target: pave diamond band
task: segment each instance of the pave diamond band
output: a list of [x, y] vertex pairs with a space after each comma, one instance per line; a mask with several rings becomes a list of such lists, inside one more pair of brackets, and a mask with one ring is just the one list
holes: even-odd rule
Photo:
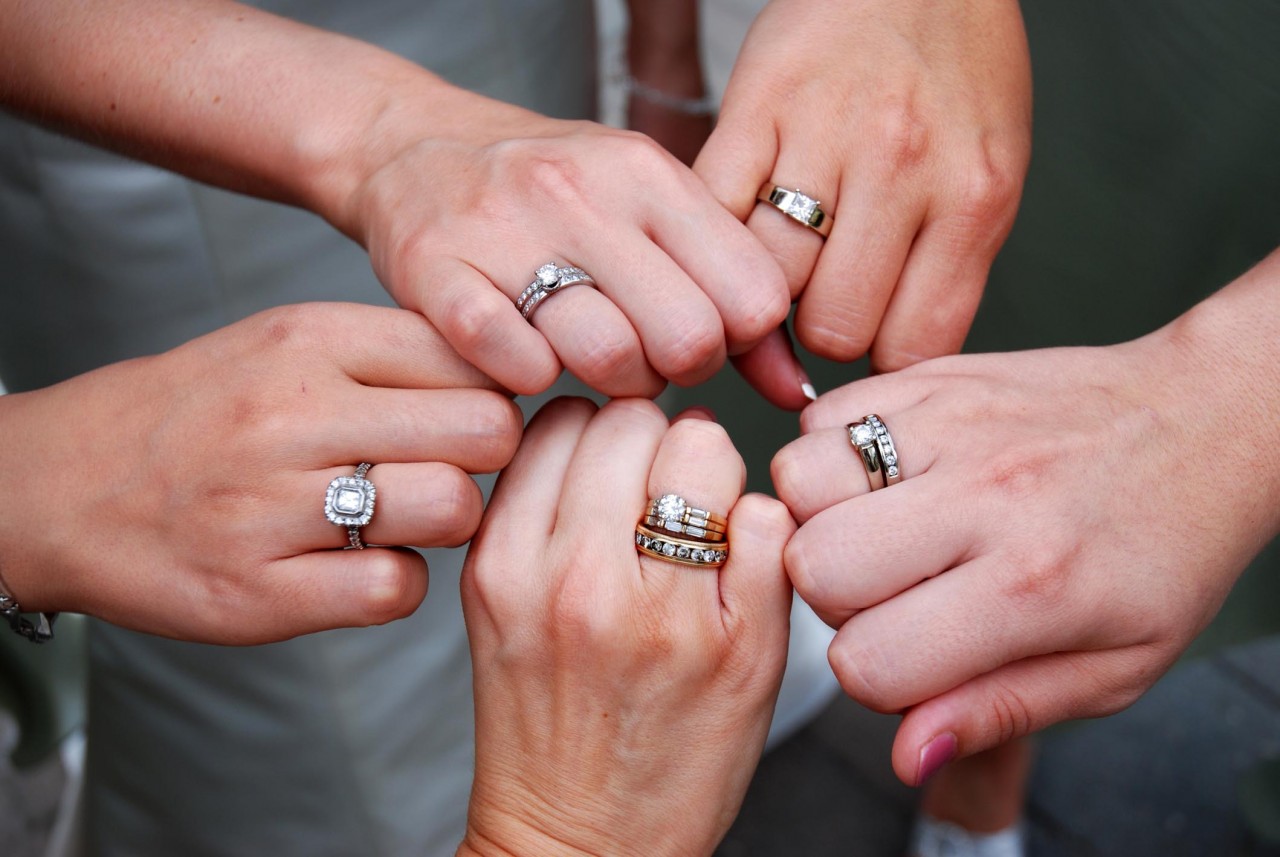
[[728, 558], [729, 548], [727, 543], [711, 545], [702, 542], [674, 537], [651, 529], [643, 525], [638, 525], [636, 529], [635, 541], [638, 552], [665, 561], [686, 565], [717, 568], [723, 565]]
[[362, 550], [365, 546], [361, 538], [360, 529], [371, 521], [375, 510], [376, 488], [366, 477], [373, 464], [365, 462], [357, 466], [354, 476], [332, 479], [327, 489], [324, 509], [326, 519], [333, 524], [346, 528], [351, 548]]
[[515, 305], [525, 319], [529, 319], [536, 308], [549, 297], [558, 291], [574, 285], [594, 285], [594, 279], [582, 268], [575, 266], [560, 266], [554, 261], [541, 266], [535, 273], [534, 279], [515, 300]]
[[821, 207], [821, 203], [798, 189], [788, 189], [782, 186], [767, 182], [759, 190], [757, 199], [773, 206], [789, 217], [815, 231], [825, 239], [830, 234], [834, 221]]
[[875, 490], [899, 483], [902, 477], [897, 450], [885, 423], [878, 415], [869, 414], [859, 422], [851, 423], [846, 426], [850, 443], [858, 454], [866, 472], [871, 490]]

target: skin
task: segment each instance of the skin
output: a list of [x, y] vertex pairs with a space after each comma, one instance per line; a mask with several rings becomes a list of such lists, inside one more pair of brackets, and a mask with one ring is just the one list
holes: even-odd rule
[[[366, 247], [378, 276], [400, 306], [425, 314], [462, 356], [514, 393], [546, 390], [564, 367], [604, 394], [653, 396], [669, 381], [691, 385], [712, 376], [729, 354], [747, 350], [780, 324], [787, 312], [786, 282], [771, 255], [674, 156], [643, 135], [590, 123], [555, 120], [453, 87], [424, 69], [367, 44], [223, 0], [171, 4], [160, 0], [94, 0], [74, 3], [1, 0], [6, 26], [0, 34], [0, 103], [21, 114], [210, 183], [310, 209]], [[551, 259], [579, 264], [595, 276], [599, 288], [567, 288], [526, 322], [512, 305], [538, 265]]]
[[[1280, 452], [1274, 442], [1280, 397], [1280, 252], [1161, 330], [1124, 345], [943, 358], [846, 386], [821, 398], [803, 414], [804, 436], [779, 452], [773, 463], [774, 485], [802, 526], [786, 548], [786, 568], [797, 590], [838, 632], [830, 652], [832, 667], [848, 694], [878, 711], [906, 712], [894, 745], [893, 764], [902, 781], [916, 785], [946, 758], [967, 756], [1066, 719], [1107, 715], [1124, 708], [1149, 688], [1211, 619], [1247, 562], [1280, 530]], [[904, 483], [871, 494], [842, 426], [872, 411], [883, 416], [902, 455]]]
[[[319, 514], [327, 485], [365, 459], [376, 463], [367, 476], [377, 489], [374, 519], [361, 532], [366, 543], [427, 547], [461, 545], [477, 529], [482, 511], [482, 493], [467, 473], [497, 471], [513, 456], [523, 429], [519, 411], [415, 313], [353, 304], [313, 304], [269, 310], [157, 356], [117, 363], [45, 389], [0, 397], [0, 425], [4, 426], [3, 464], [9, 479], [24, 486], [24, 509], [37, 528], [12, 517], [0, 524], [4, 582], [26, 611], [79, 611], [137, 630], [181, 639], [224, 644], [257, 644], [333, 627], [379, 624], [410, 614], [427, 594], [426, 562], [416, 553], [384, 547], [342, 552], [348, 533]], [[333, 349], [333, 330], [344, 330], [344, 348]]]
[[[1031, 106], [1030, 66], [1020, 13], [1015, 0], [921, 2], [917, 0], [771, 0], [753, 24], [732, 74], [715, 130], [693, 167], [720, 201], [768, 247], [783, 268], [796, 308], [795, 332], [802, 345], [820, 356], [847, 362], [869, 353], [875, 371], [893, 371], [923, 359], [958, 352], [973, 319], [991, 262], [1012, 225], [1029, 159]], [[764, 182], [801, 189], [820, 202], [835, 224], [827, 241], [755, 197]], [[790, 349], [775, 342], [766, 351], [775, 360]]]
[[[762, 751], [786, 656], [790, 592], [779, 554], [794, 525], [781, 503], [755, 494], [739, 498], [746, 472], [725, 431], [705, 418], [685, 418], [670, 425], [651, 402], [617, 399], [598, 411], [589, 401], [561, 399], [544, 408], [530, 425], [520, 450], [501, 478], [463, 572], [462, 592], [475, 669], [477, 736], [476, 774], [462, 855], [630, 854], [678, 855], [710, 854], [733, 820]], [[707, 508], [729, 513], [730, 558], [720, 571], [683, 567], [637, 554], [633, 526], [649, 497], [674, 491]]]

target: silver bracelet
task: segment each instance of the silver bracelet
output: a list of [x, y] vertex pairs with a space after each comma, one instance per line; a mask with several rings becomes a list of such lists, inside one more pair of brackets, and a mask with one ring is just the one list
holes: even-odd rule
[[710, 116], [715, 114], [718, 108], [718, 100], [711, 96], [696, 98], [677, 96], [647, 85], [637, 80], [630, 75], [625, 75], [621, 82], [623, 87], [628, 93], [658, 106], [690, 116]]
[[14, 632], [37, 644], [45, 642], [53, 639], [53, 625], [58, 613], [39, 613], [38, 623], [34, 624], [22, 615], [23, 611], [17, 601], [8, 593], [7, 587], [0, 578], [0, 617], [6, 621]]

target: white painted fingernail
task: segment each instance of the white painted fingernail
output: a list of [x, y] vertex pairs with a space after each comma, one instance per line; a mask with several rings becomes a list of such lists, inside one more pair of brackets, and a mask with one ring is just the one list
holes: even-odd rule
[[801, 384], [802, 391], [806, 398], [812, 401], [817, 401], [818, 396], [814, 387], [808, 380], [802, 377]]

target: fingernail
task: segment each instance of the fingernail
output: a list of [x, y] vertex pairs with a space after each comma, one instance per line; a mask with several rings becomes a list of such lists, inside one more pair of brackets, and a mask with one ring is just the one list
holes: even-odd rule
[[701, 419], [716, 422], [716, 417], [714, 413], [709, 407], [703, 406], [692, 406], [683, 410], [673, 418], [673, 421], [686, 418]]
[[922, 785], [928, 780], [944, 765], [955, 757], [957, 750], [957, 739], [953, 733], [948, 732], [937, 736], [924, 746], [920, 753], [918, 769], [917, 786]]
[[818, 396], [814, 387], [804, 370], [800, 369], [798, 375], [802, 392], [807, 399], [812, 402], [817, 400]]

